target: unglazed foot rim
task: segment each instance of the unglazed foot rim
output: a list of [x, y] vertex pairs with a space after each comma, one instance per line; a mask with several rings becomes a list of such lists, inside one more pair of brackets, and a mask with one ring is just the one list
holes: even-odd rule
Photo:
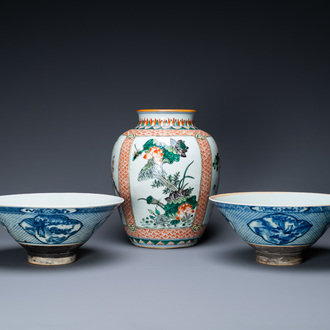
[[28, 255], [28, 262], [32, 264], [38, 265], [49, 266], [63, 265], [72, 263], [76, 261], [78, 255], [74, 254], [69, 256], [64, 257], [60, 257], [56, 258], [48, 257], [34, 256]]
[[56, 246], [54, 245], [50, 246], [44, 245], [31, 245], [19, 243], [27, 250], [28, 258], [28, 262], [32, 264], [41, 265], [62, 265], [69, 264], [77, 260], [77, 250], [83, 243], [67, 245], [60, 245]]
[[256, 261], [262, 264], [270, 265], [275, 266], [291, 266], [301, 264], [304, 260], [303, 251], [311, 245], [295, 246], [286, 246], [282, 247], [261, 245], [252, 244], [248, 243], [256, 250]]
[[257, 252], [256, 253], [256, 261], [259, 263], [267, 265], [276, 266], [290, 266], [297, 265], [303, 262], [303, 256], [302, 254], [298, 254], [294, 257], [292, 257], [276, 256], [269, 257], [269, 256], [261, 254]]

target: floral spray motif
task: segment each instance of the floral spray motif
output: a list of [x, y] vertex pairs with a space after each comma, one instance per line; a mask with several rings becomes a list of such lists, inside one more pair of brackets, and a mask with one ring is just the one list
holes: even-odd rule
[[185, 157], [189, 148], [183, 140], [178, 140], [170, 139], [170, 145], [160, 142], [155, 139], [149, 139], [143, 146], [142, 150], [136, 150], [133, 160], [143, 154], [143, 158], [147, 161], [146, 165], [142, 168], [138, 176], [138, 181], [144, 181], [154, 179], [151, 185], [152, 188], [164, 187], [162, 193], [168, 197], [164, 197], [165, 204], [151, 195], [145, 198], [139, 198], [139, 200], [144, 200], [148, 204], [155, 205], [155, 209], [148, 209], [149, 215], [141, 221], [145, 227], [152, 228], [177, 228], [188, 227], [192, 225], [197, 204], [196, 196], [192, 194], [193, 188], [188, 186], [187, 179], [194, 179], [194, 177], [187, 175], [188, 169], [194, 162], [189, 163], [181, 177], [180, 171], [173, 174], [167, 174], [163, 168], [164, 164], [173, 164], [180, 161], [181, 157]]

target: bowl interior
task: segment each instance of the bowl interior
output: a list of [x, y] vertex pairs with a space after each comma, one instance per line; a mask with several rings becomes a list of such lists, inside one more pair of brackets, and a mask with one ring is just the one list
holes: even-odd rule
[[224, 194], [212, 196], [210, 197], [210, 201], [230, 204], [244, 205], [259, 206], [275, 206], [295, 207], [328, 206], [330, 205], [330, 194], [309, 193], [295, 192], [246, 192], [244, 193], [238, 193]]
[[44, 208], [81, 208], [98, 207], [114, 205], [121, 204], [124, 200], [120, 197], [109, 195], [103, 194], [81, 193], [34, 193], [32, 194], [20, 194], [0, 196], [0, 207], [11, 207]]

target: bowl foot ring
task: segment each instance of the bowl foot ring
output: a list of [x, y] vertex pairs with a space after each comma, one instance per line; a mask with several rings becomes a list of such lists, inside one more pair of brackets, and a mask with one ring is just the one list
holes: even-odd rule
[[57, 246], [37, 246], [33, 245], [21, 244], [28, 252], [28, 262], [35, 265], [52, 266], [69, 264], [75, 262], [77, 258], [77, 250], [83, 243], [81, 244], [77, 244]]
[[76, 261], [76, 254], [73, 254], [73, 255], [65, 257], [54, 258], [44, 257], [34, 256], [28, 255], [28, 262], [32, 264], [41, 265], [50, 265], [48, 266], [55, 265], [62, 265], [71, 263], [75, 261]]
[[262, 264], [277, 266], [291, 266], [299, 264], [303, 262], [304, 258], [303, 251], [311, 245], [293, 246], [287, 246], [283, 247], [260, 245], [252, 244], [248, 244], [253, 247], [256, 251], [256, 261]]

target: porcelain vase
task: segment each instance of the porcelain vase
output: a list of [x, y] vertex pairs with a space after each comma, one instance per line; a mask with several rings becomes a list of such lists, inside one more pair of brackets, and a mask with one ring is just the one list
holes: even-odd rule
[[195, 110], [171, 109], [150, 109], [148, 110], [138, 110], [139, 119], [138, 124], [135, 128], [127, 131], [120, 136], [114, 146], [112, 156], [112, 179], [114, 192], [125, 200], [119, 210], [124, 227], [129, 238], [134, 245], [155, 248], [174, 248], [190, 246], [196, 244], [203, 234], [209, 219], [212, 206], [207, 199], [217, 191], [220, 167], [220, 160], [217, 146], [213, 138], [207, 133], [197, 128], [194, 124], [194, 118]]

